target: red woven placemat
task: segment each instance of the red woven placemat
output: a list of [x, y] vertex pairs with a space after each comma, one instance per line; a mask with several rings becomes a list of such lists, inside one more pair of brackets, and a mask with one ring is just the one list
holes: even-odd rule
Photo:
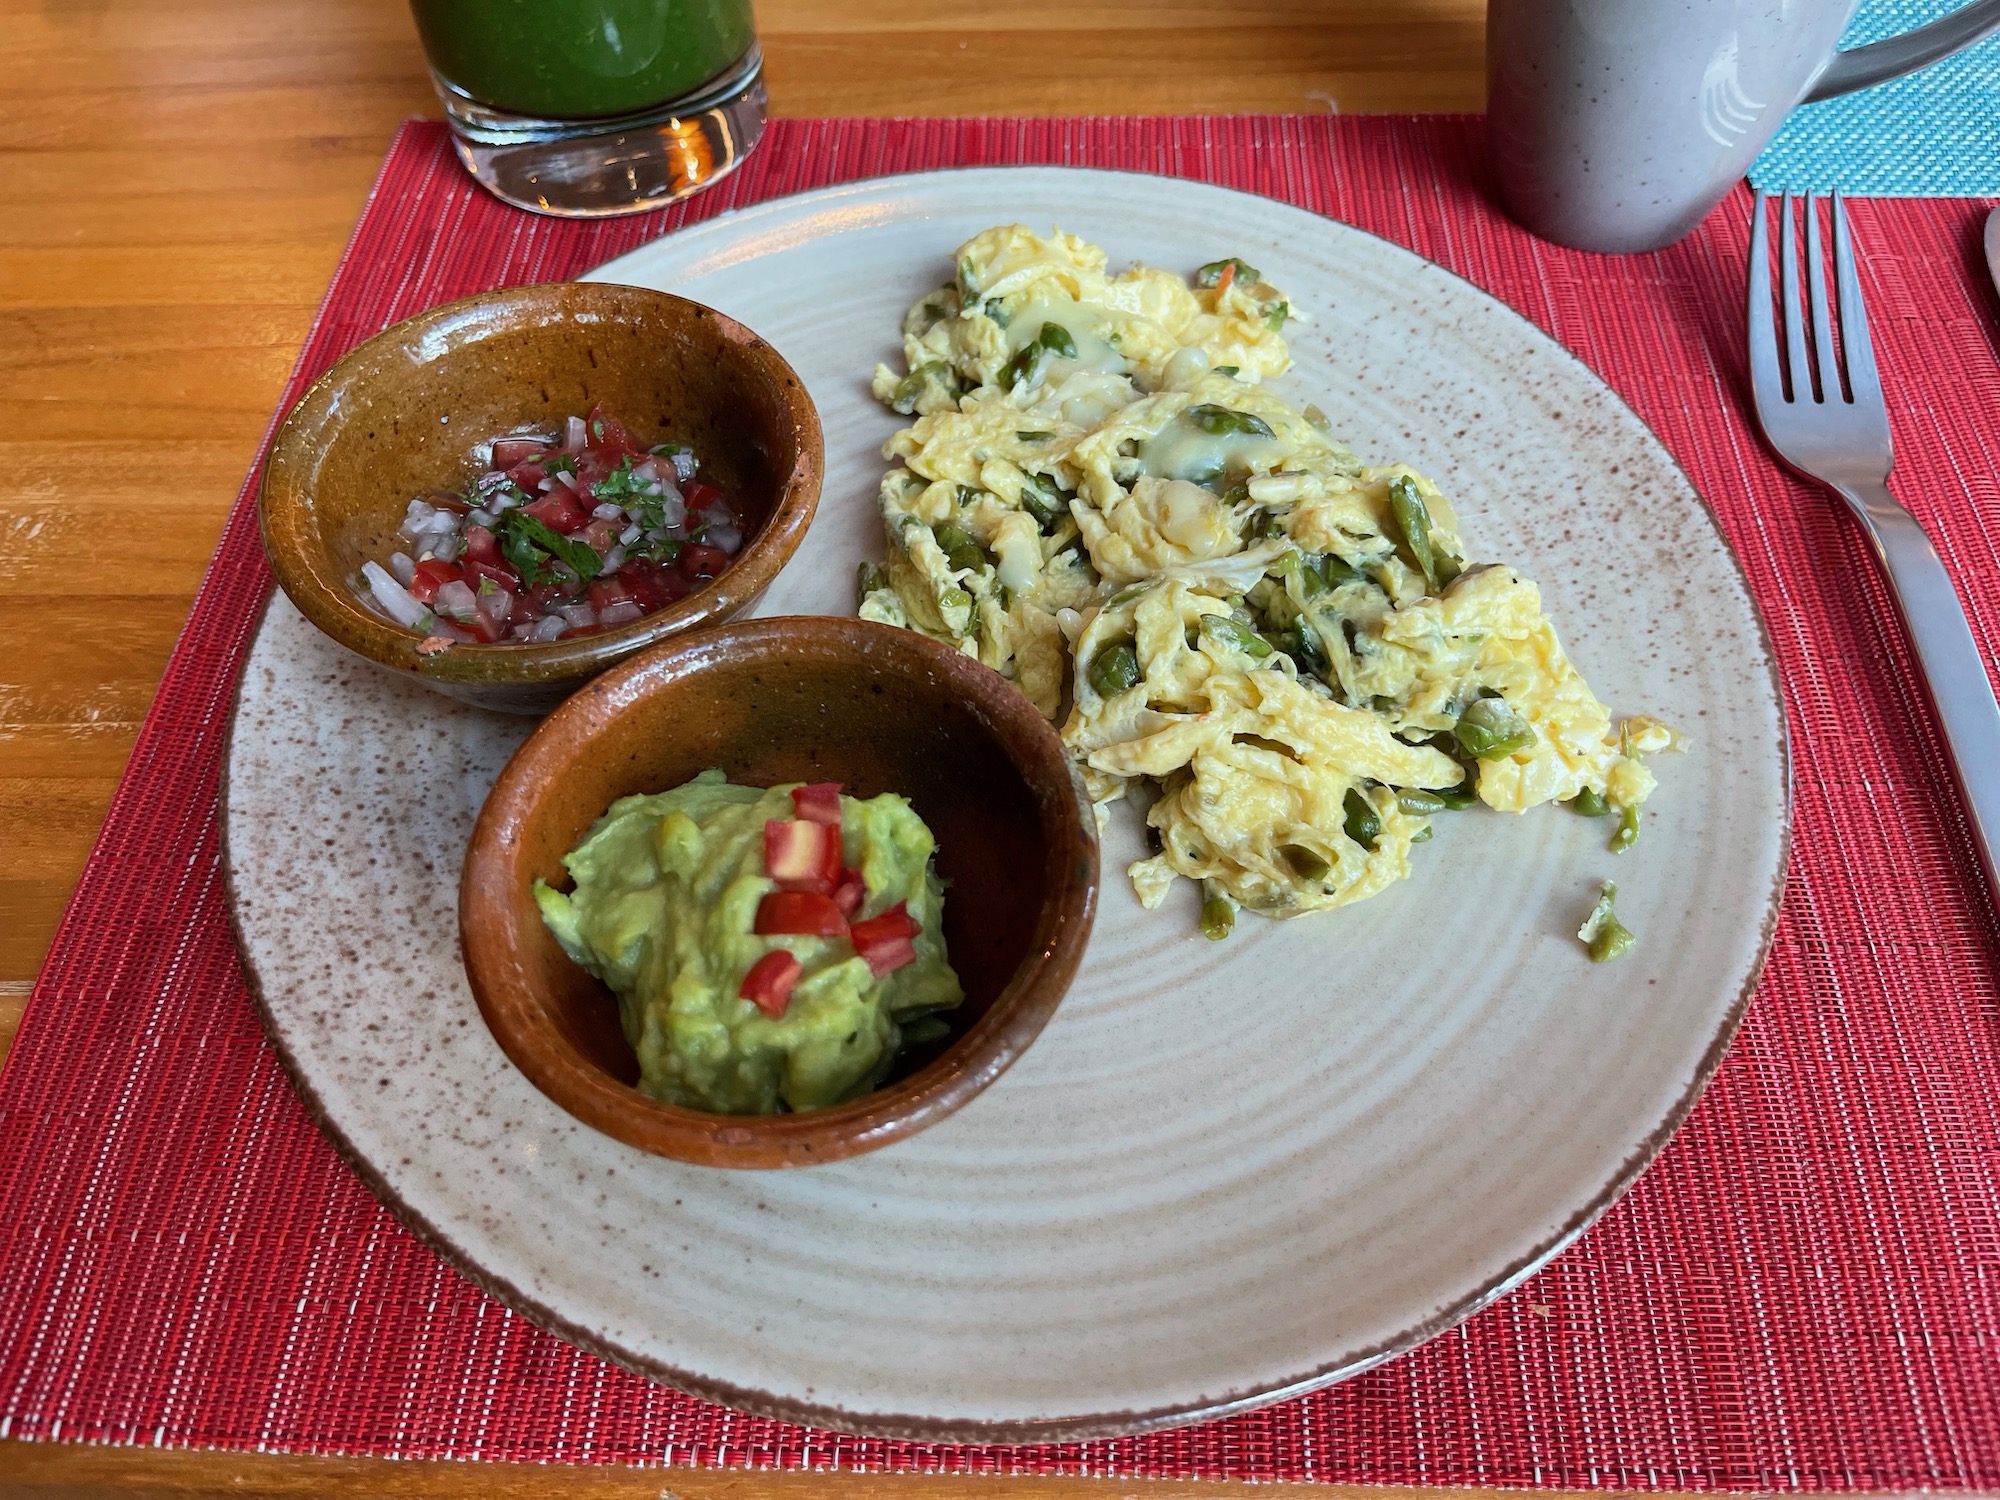
[[[1732, 1053], [1693, 1118], [1653, 1169], [1575, 1248], [1490, 1310], [1405, 1358], [1326, 1392], [1222, 1423], [1125, 1441], [1033, 1448], [953, 1448], [859, 1440], [744, 1416], [648, 1384], [565, 1345], [484, 1298], [398, 1226], [316, 1135], [264, 1040], [242, 984], [222, 905], [214, 793], [231, 692], [268, 579], [246, 498], [233, 514], [0, 1083], [0, 1436], [394, 1455], [1501, 1485], [1770, 1489], [2000, 1486], [2000, 1032], [1993, 919], [1893, 613], [1856, 534], [1827, 497], [1781, 473], [1746, 427], [1741, 334], [1746, 203], [1740, 196], [1674, 249], [1616, 260], [1556, 250], [1511, 227], [1481, 195], [1474, 119], [1281, 119], [1043, 122], [782, 122], [740, 174], [681, 211], [590, 226], [530, 218], [484, 197], [453, 164], [441, 126], [413, 123], [399, 134], [293, 378], [293, 391], [358, 340], [426, 305], [498, 284], [568, 276], [683, 222], [776, 194], [879, 173], [964, 164], [1053, 161], [1194, 176], [1287, 199], [1409, 244], [1508, 300], [1584, 357], [1634, 404], [1689, 469], [1742, 557], [1780, 656], [1795, 739], [1797, 823], [1790, 891], [1767, 974]], [[1854, 204], [1881, 360], [1897, 409], [1898, 489], [1938, 537], [1990, 656], [2000, 627], [2000, 383], [1993, 294], [1973, 277], [1979, 205], [1916, 201]]]

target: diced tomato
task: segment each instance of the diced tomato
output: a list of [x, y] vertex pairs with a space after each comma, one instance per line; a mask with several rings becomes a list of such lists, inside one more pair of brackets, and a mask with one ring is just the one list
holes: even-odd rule
[[483, 562], [496, 563], [500, 561], [497, 538], [492, 530], [482, 526], [472, 525], [465, 528], [464, 537], [467, 558]]
[[872, 975], [878, 979], [914, 962], [916, 957], [913, 942], [905, 937], [871, 944], [865, 949], [857, 947], [857, 952], [868, 964]]
[[586, 448], [612, 454], [615, 468], [616, 457], [626, 455], [641, 456], [644, 451], [624, 426], [615, 418], [605, 415], [600, 404], [594, 404], [585, 420]]
[[565, 601], [570, 597], [559, 584], [544, 582], [536, 585], [527, 591], [524, 597], [532, 609], [538, 614], [547, 612], [560, 601]]
[[812, 822], [837, 826], [842, 822], [841, 800], [842, 783], [815, 783], [795, 787], [791, 793], [797, 817]]
[[493, 441], [491, 463], [494, 470], [510, 470], [525, 462], [545, 454], [550, 446], [540, 438], [497, 438]]
[[590, 516], [566, 486], [558, 485], [547, 494], [522, 508], [525, 513], [543, 522], [559, 533], [569, 535], [581, 530], [590, 521]]
[[678, 484], [690, 512], [699, 512], [718, 502], [726, 503], [727, 497], [723, 491], [697, 478], [692, 478]]
[[847, 933], [847, 922], [829, 895], [802, 891], [775, 891], [764, 896], [759, 904], [752, 929], [757, 935], [805, 935], [835, 937]]
[[839, 873], [832, 892], [833, 902], [850, 921], [865, 901], [866, 895], [865, 881], [858, 870], [844, 868]]
[[766, 821], [763, 840], [767, 873], [785, 889], [826, 894], [832, 891], [840, 870], [841, 849], [839, 831], [818, 823], [787, 819]]
[[729, 565], [730, 557], [723, 549], [691, 542], [683, 548], [678, 559], [678, 567], [684, 577], [692, 581], [706, 581], [719, 575]]
[[454, 617], [451, 623], [472, 634], [481, 643], [491, 644], [500, 641], [505, 634], [505, 623], [492, 618], [484, 608], [473, 610], [467, 618]]
[[651, 559], [627, 560], [616, 576], [626, 582], [634, 599], [650, 612], [660, 609], [686, 596], [692, 588], [678, 573], [662, 568]]
[[872, 974], [879, 978], [914, 961], [915, 955], [912, 940], [920, 930], [918, 924], [908, 916], [904, 902], [898, 904], [875, 917], [853, 925], [849, 934], [857, 953], [868, 963]]
[[513, 567], [498, 560], [482, 560], [469, 557], [463, 568], [463, 578], [475, 591], [479, 590], [482, 580], [489, 580], [497, 587], [516, 593], [522, 586], [522, 580]]
[[854, 926], [853, 933], [857, 944], [891, 938], [912, 938], [921, 931], [919, 924], [907, 914], [906, 903], [900, 902], [874, 917]]
[[427, 606], [434, 604], [437, 592], [446, 583], [462, 580], [465, 575], [459, 565], [434, 559], [428, 559], [416, 565], [415, 576], [407, 588], [412, 597]]
[[773, 950], [760, 957], [746, 973], [739, 994], [775, 1018], [784, 1016], [802, 972], [802, 965], [796, 957], [783, 950]]
[[579, 492], [588, 495], [618, 467], [623, 455], [605, 449], [591, 448], [576, 456], [576, 475]]
[[622, 527], [620, 523], [604, 519], [591, 519], [579, 534], [581, 539], [601, 554], [608, 553], [615, 544]]
[[506, 621], [510, 626], [534, 623], [541, 612], [532, 605], [526, 594], [516, 594]]
[[600, 612], [618, 603], [629, 602], [638, 602], [630, 585], [621, 574], [609, 578], [594, 580], [588, 585], [588, 595], [591, 606]]
[[543, 459], [538, 457], [521, 462], [508, 470], [508, 477], [513, 484], [528, 495], [536, 494], [542, 481], [548, 476]]

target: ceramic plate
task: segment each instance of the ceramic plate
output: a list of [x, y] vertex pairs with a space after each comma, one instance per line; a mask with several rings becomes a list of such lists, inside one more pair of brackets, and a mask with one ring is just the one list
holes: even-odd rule
[[[1539, 582], [1571, 652], [1614, 711], [1649, 711], [1688, 731], [1687, 753], [1663, 759], [1641, 846], [1614, 859], [1602, 823], [1559, 810], [1442, 815], [1409, 880], [1354, 908], [1282, 924], [1249, 918], [1222, 944], [1201, 938], [1189, 885], [1155, 915], [1138, 908], [1121, 871], [1143, 852], [1137, 815], [1113, 808], [1100, 914], [1079, 981], [1027, 1057], [959, 1115], [875, 1155], [798, 1172], [733, 1174], [658, 1161], [589, 1131], [544, 1099], [508, 1063], [482, 1026], [460, 970], [453, 907], [459, 862], [479, 801], [527, 725], [453, 705], [344, 656], [277, 600], [262, 627], [241, 688], [227, 784], [228, 854], [240, 940], [270, 1028], [310, 1107], [379, 1194], [476, 1281], [535, 1320], [636, 1370], [750, 1410], [856, 1431], [942, 1440], [1043, 1440], [1131, 1432], [1257, 1405], [1350, 1375], [1459, 1321], [1555, 1254], [1629, 1185], [1684, 1116], [1721, 1056], [1759, 969], [1779, 903], [1787, 836], [1786, 743], [1772, 660], [1741, 576], [1704, 506], [1657, 439], [1589, 370], [1521, 318], [1455, 276], [1393, 245], [1286, 205], [1184, 181], [1057, 168], [895, 177], [771, 202], [673, 234], [593, 274], [694, 296], [768, 337], [807, 380], [827, 431], [827, 489], [807, 542], [758, 607], [765, 613], [851, 613], [856, 563], [878, 553], [879, 448], [898, 423], [867, 396], [873, 364], [893, 356], [905, 306], [949, 276], [953, 248], [995, 221], [1063, 226], [1132, 259], [1182, 270], [1234, 253], [1261, 267], [1314, 321], [1290, 330], [1298, 367], [1277, 387], [1324, 408], [1365, 459], [1412, 461], [1455, 497], [1472, 556], [1513, 561]], [[1640, 943], [1628, 959], [1593, 967], [1573, 935], [1606, 877]]]

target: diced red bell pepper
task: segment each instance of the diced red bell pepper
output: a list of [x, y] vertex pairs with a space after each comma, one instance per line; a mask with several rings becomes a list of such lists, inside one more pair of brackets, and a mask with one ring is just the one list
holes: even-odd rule
[[549, 451], [548, 442], [538, 438], [496, 438], [492, 445], [491, 467], [496, 470], [510, 470], [527, 461], [541, 456]]
[[838, 826], [842, 822], [841, 798], [842, 784], [829, 782], [800, 785], [792, 790], [792, 796], [797, 817], [812, 822]]
[[849, 935], [857, 953], [868, 963], [873, 975], [879, 978], [914, 961], [915, 955], [912, 940], [921, 928], [907, 913], [906, 904], [900, 903], [873, 918], [852, 925]]
[[427, 606], [433, 605], [439, 589], [447, 583], [462, 580], [465, 575], [459, 565], [432, 558], [416, 564], [415, 575], [406, 589], [417, 601]]
[[539, 499], [523, 507], [523, 512], [545, 523], [560, 534], [569, 535], [581, 530], [591, 518], [589, 513], [566, 486], [559, 485]]
[[781, 1018], [787, 1010], [791, 996], [802, 974], [802, 965], [796, 957], [779, 948], [765, 954], [754, 963], [746, 974], [739, 992], [740, 996], [775, 1018]]
[[840, 871], [831, 894], [835, 904], [850, 922], [866, 900], [866, 888], [864, 879], [859, 871], [845, 868]]
[[697, 478], [691, 478], [678, 485], [690, 512], [701, 512], [717, 502], [728, 503], [725, 492]]
[[765, 895], [759, 903], [752, 929], [757, 935], [802, 935], [837, 937], [847, 933], [847, 922], [829, 895], [813, 892], [780, 890]]
[[785, 889], [830, 894], [840, 871], [841, 848], [839, 832], [819, 823], [789, 820], [767, 820], [763, 837], [767, 873]]
[[501, 561], [476, 559], [469, 557], [463, 568], [463, 578], [477, 593], [483, 580], [489, 580], [497, 587], [513, 592], [519, 592], [523, 582], [513, 567]]
[[590, 605], [600, 612], [618, 603], [637, 602], [633, 589], [622, 574], [592, 581], [587, 588]]
[[1232, 284], [1236, 273], [1236, 262], [1232, 260], [1226, 263], [1215, 284], [1215, 290], [1217, 301], [1228, 291]]
[[705, 581], [714, 578], [727, 568], [731, 556], [722, 549], [698, 543], [691, 543], [683, 547], [677, 563], [683, 576], [691, 580]]
[[464, 537], [467, 557], [474, 560], [498, 563], [500, 559], [496, 534], [484, 526], [472, 525], [465, 528]]

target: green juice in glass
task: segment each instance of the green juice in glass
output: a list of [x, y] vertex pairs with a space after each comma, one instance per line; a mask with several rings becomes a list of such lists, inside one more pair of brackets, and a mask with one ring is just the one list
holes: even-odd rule
[[750, 0], [411, 0], [414, 16], [433, 70], [450, 84], [491, 108], [551, 120], [604, 118], [634, 113], [696, 92], [743, 58], [755, 41]]

